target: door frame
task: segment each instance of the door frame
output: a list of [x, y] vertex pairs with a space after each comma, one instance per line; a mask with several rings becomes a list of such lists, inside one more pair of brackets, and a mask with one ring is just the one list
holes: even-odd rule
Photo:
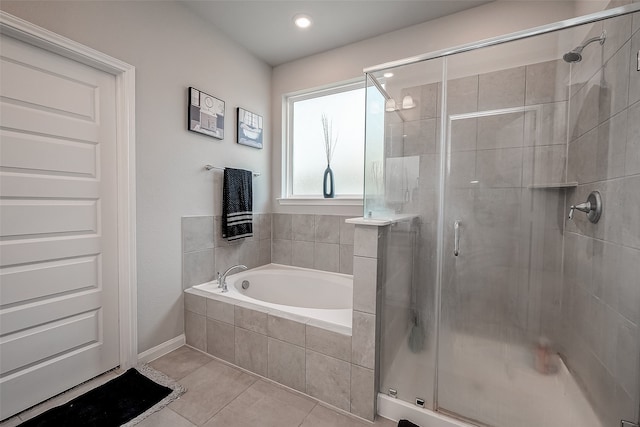
[[117, 195], [118, 292], [119, 336], [119, 364], [121, 369], [127, 369], [137, 364], [137, 283], [136, 260], [136, 192], [135, 157], [135, 67], [105, 54], [0, 10], [0, 33], [110, 74], [115, 77], [116, 115]]

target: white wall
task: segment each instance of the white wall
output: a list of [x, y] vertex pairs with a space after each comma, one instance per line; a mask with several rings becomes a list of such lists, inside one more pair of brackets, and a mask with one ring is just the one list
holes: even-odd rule
[[[0, 6], [3, 10], [136, 66], [137, 205], [138, 309], [138, 351], [141, 352], [184, 333], [181, 275], [181, 215], [220, 215], [220, 206], [214, 206], [213, 173], [203, 171], [204, 164], [241, 167], [261, 172], [262, 176], [254, 181], [254, 211], [270, 212], [270, 132], [266, 129], [265, 149], [259, 150], [235, 144], [235, 125], [236, 107], [241, 106], [264, 116], [267, 127], [271, 120], [269, 108], [271, 68], [228, 39], [185, 7], [175, 2], [120, 1], [116, 2], [3, 1]], [[195, 86], [226, 101], [225, 137], [223, 141], [186, 131], [187, 90], [188, 86]]]
[[[336, 207], [281, 206], [275, 199], [280, 197], [282, 181], [282, 103], [284, 94], [360, 77], [364, 78], [362, 70], [366, 67], [505, 34], [574, 17], [577, 3], [570, 1], [524, 1], [497, 1], [455, 14], [386, 34], [278, 66], [273, 70], [272, 89], [272, 107], [273, 173], [272, 188], [274, 212], [297, 213], [336, 213]], [[354, 207], [340, 210], [339, 214], [361, 216], [362, 209]]]

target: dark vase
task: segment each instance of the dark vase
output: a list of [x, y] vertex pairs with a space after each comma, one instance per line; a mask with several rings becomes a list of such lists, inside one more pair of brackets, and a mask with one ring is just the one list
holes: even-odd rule
[[334, 179], [333, 172], [328, 163], [328, 165], [324, 172], [323, 183], [323, 194], [324, 198], [334, 198]]

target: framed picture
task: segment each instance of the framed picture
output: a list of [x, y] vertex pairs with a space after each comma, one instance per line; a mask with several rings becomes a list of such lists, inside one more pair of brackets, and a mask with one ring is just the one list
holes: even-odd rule
[[263, 117], [259, 115], [239, 107], [237, 110], [237, 143], [261, 149], [263, 148]]
[[210, 136], [219, 139], [224, 139], [224, 126], [225, 102], [213, 96], [190, 86], [189, 91], [188, 130]]

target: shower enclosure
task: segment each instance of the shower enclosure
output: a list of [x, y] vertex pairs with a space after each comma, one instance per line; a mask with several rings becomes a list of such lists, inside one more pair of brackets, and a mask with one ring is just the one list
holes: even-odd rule
[[[638, 424], [640, 405], [640, 86], [638, 59], [640, 46], [640, 3], [492, 40], [367, 69], [365, 218], [405, 217], [390, 226], [386, 237], [385, 276], [380, 298], [379, 393], [478, 425], [499, 427], [614, 426]], [[578, 209], [569, 220], [569, 207], [584, 203], [595, 189], [602, 197], [602, 214], [594, 224]]]

